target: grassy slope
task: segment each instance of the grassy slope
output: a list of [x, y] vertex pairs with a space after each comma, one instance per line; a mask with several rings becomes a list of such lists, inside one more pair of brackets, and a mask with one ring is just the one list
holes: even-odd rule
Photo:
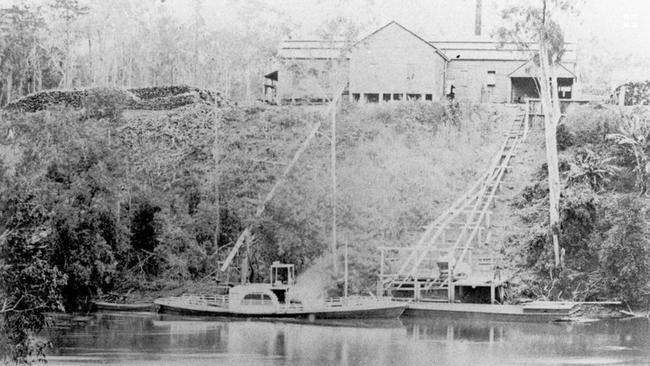
[[[346, 241], [350, 244], [352, 289], [361, 292], [370, 289], [375, 279], [379, 254], [375, 247], [383, 245], [409, 245], [416, 241], [425, 225], [439, 214], [472, 182], [499, 147], [503, 131], [510, 118], [491, 110], [481, 110], [471, 121], [465, 114], [457, 124], [443, 124], [440, 110], [416, 104], [380, 106], [371, 105], [348, 109], [338, 118], [338, 167], [339, 246]], [[272, 246], [278, 259], [296, 263], [300, 272], [312, 267], [324, 281], [320, 287], [332, 287], [331, 259], [297, 258], [293, 254], [304, 250], [304, 246], [315, 247], [311, 254], [326, 258], [330, 237], [330, 215], [329, 200], [330, 188], [329, 155], [328, 126], [325, 125], [269, 206], [270, 215], [263, 220], [263, 230], [273, 231], [273, 239], [261, 234], [257, 245], [266, 246], [265, 238], [283, 241]], [[301, 142], [310, 126], [320, 117], [313, 115], [314, 109], [269, 108], [238, 113], [226, 119], [221, 131], [226, 143], [223, 160], [225, 171], [239, 170], [238, 174], [271, 177], [244, 190], [226, 186], [222, 189], [234, 193], [228, 205], [241, 217], [251, 217], [255, 206], [249, 202], [267, 193], [283, 166], [256, 163], [248, 170], [252, 160], [286, 162]], [[164, 113], [145, 113], [155, 119], [166, 118]], [[238, 149], [229, 149], [232, 139], [237, 140]], [[232, 177], [222, 177], [222, 184], [232, 182]], [[134, 113], [127, 118], [141, 118], [142, 114]], [[255, 191], [257, 197], [250, 196], [251, 191]]]

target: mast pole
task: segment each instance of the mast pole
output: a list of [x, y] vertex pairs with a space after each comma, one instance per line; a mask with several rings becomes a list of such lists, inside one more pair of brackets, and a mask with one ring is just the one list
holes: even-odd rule
[[333, 104], [331, 111], [331, 168], [332, 190], [331, 204], [332, 206], [332, 237], [331, 248], [333, 259], [333, 266], [334, 274], [338, 276], [337, 253], [337, 229], [336, 225], [337, 213], [337, 190], [336, 167], [336, 105], [338, 98], [334, 98], [332, 102]]
[[349, 275], [348, 270], [348, 243], [346, 239], [345, 243], [344, 256], [345, 265], [344, 272], [344, 298], [346, 298], [347, 300], [348, 294], [348, 285], [349, 287], [348, 279]]

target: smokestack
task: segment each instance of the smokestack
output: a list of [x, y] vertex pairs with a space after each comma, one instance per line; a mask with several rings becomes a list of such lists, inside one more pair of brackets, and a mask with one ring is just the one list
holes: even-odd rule
[[482, 0], [476, 0], [475, 19], [475, 27], [474, 32], [476, 36], [480, 36], [481, 34], [482, 22]]

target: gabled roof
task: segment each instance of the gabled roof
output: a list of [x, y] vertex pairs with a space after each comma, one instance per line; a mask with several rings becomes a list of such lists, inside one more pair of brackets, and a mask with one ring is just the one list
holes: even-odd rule
[[443, 58], [447, 61], [449, 61], [449, 59], [441, 50], [418, 35], [400, 24], [395, 21], [392, 21], [387, 24], [381, 27], [360, 40], [356, 42], [352, 46], [352, 48], [372, 37], [386, 28], [394, 24], [412, 35], [427, 45], [431, 47]]
[[[518, 67], [512, 72], [507, 76], [511, 78], [514, 77], [529, 77], [536, 76], [537, 72], [530, 72], [530, 68], [534, 66], [536, 71], [537, 69], [532, 60], [529, 60]], [[556, 77], [561, 78], [571, 78], [575, 79], [576, 75], [567, 68], [563, 64], [559, 63], [560, 68], [557, 69], [557, 73]], [[525, 67], [529, 65], [530, 67]]]

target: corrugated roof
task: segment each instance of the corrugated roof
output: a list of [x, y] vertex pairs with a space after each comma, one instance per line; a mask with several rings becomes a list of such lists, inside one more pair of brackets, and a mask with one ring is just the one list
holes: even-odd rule
[[[532, 61], [528, 61], [517, 68], [507, 76], [510, 77], [537, 77], [539, 73], [539, 68], [534, 65]], [[561, 64], [556, 69], [556, 77], [561, 78], [571, 78], [575, 79], [576, 77], [574, 73], [570, 71], [567, 67]]]
[[[520, 45], [513, 43], [505, 43], [489, 41], [431, 41], [430, 43], [439, 47], [450, 59], [469, 60], [498, 60], [511, 61], [528, 60], [532, 58], [537, 48], [537, 43], [528, 43], [523, 49]], [[566, 51], [563, 57], [563, 62], [570, 63], [575, 63], [576, 57], [575, 44], [569, 43], [566, 46]]]
[[345, 41], [303, 40], [286, 40], [282, 42], [279, 51], [279, 56], [285, 58], [325, 58], [329, 59], [340, 58], [345, 45]]
[[[490, 60], [513, 61], [526, 61], [531, 59], [537, 47], [536, 43], [528, 44], [529, 49], [522, 49], [520, 45], [512, 42], [502, 42], [479, 40], [470, 40], [466, 41], [460, 40], [444, 40], [426, 41], [422, 40], [434, 48], [441, 56], [450, 60]], [[347, 42], [338, 38], [337, 40], [284, 40], [280, 46], [279, 56], [283, 58], [294, 58], [307, 59], [311, 58], [330, 59], [340, 58]], [[577, 58], [574, 43], [566, 43], [566, 52], [561, 62], [570, 64], [575, 63]], [[361, 41], [371, 36], [391, 24], [396, 24], [420, 39], [422, 38], [394, 21], [365, 37]]]

